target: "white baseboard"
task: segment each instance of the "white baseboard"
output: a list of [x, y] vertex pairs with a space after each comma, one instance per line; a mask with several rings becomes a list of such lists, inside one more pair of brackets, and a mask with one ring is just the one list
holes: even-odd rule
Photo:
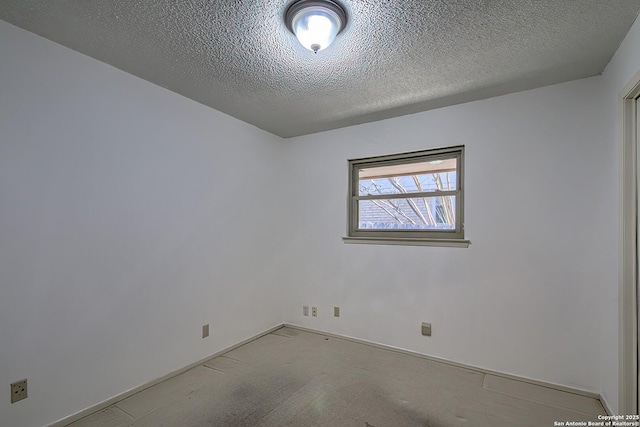
[[[567, 386], [506, 373], [495, 371], [472, 365], [457, 362], [443, 358], [428, 355], [387, 345], [347, 336], [329, 333], [292, 324], [285, 323], [284, 326], [312, 333], [320, 334], [331, 337], [346, 340], [357, 343], [405, 354], [462, 368], [471, 370], [482, 373], [525, 382], [531, 384], [580, 395], [600, 400], [602, 402], [600, 394], [592, 391]], [[609, 411], [609, 407], [604, 409]]]
[[82, 418], [104, 409], [118, 402], [139, 392], [171, 378], [181, 374], [215, 357], [233, 350], [237, 348], [283, 327], [284, 325], [280, 324], [240, 342], [215, 353], [175, 371], [146, 383], [133, 388], [90, 407], [84, 409], [78, 412], [53, 423], [47, 425], [46, 427], [63, 427]]
[[610, 404], [609, 403], [604, 396], [604, 395], [600, 394], [599, 399], [602, 405], [607, 413], [607, 415], [616, 415], [616, 412], [613, 411]]

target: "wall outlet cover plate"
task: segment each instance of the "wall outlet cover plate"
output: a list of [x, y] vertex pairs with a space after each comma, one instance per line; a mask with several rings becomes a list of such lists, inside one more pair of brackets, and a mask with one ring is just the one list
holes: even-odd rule
[[25, 379], [11, 384], [11, 404], [27, 398], [28, 397], [27, 390], [27, 379]]
[[431, 336], [431, 324], [429, 323], [424, 323], [423, 321], [422, 325], [421, 332], [423, 336]]

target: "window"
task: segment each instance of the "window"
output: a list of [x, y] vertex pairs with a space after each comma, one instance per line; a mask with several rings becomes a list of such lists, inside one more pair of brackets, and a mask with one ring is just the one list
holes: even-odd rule
[[469, 242], [464, 239], [463, 205], [464, 189], [463, 180], [464, 146], [352, 160], [349, 161], [349, 181], [348, 236], [344, 240], [348, 243], [408, 244], [446, 246], [468, 246]]

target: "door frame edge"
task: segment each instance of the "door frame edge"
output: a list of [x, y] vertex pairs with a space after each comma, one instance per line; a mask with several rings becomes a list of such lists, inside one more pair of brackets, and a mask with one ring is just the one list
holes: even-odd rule
[[638, 189], [637, 152], [638, 148], [636, 99], [640, 96], [640, 70], [629, 82], [619, 94], [620, 115], [620, 148], [619, 152], [620, 172], [620, 244], [619, 305], [619, 414], [638, 414], [638, 333], [637, 280], [638, 272], [637, 268], [638, 242], [637, 228], [638, 216], [637, 194]]

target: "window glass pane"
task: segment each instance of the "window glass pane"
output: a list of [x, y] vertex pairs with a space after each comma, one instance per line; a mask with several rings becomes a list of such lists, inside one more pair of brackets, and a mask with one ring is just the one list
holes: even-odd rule
[[456, 190], [457, 182], [457, 159], [448, 159], [436, 160], [413, 163], [359, 169], [359, 196], [372, 195], [443, 191]]
[[397, 199], [358, 200], [358, 229], [379, 230], [395, 229], [400, 230], [404, 229], [411, 230], [421, 229], [440, 230], [455, 230], [455, 224], [456, 196], [440, 196], [436, 197]]

